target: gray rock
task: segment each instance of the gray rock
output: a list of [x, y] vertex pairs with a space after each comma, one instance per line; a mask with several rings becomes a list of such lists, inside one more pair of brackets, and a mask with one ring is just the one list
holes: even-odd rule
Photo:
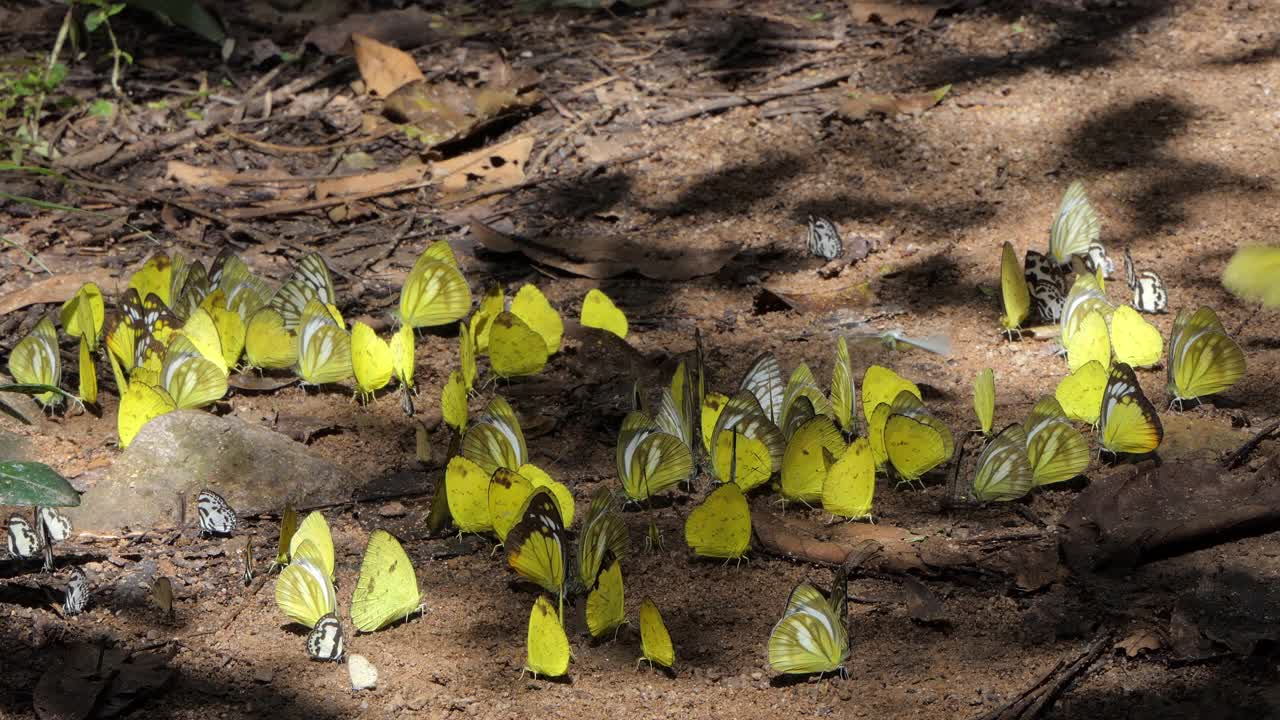
[[279, 511], [289, 501], [299, 508], [348, 501], [355, 486], [345, 470], [280, 434], [232, 417], [219, 417], [202, 411], [177, 411], [149, 422], [103, 477], [82, 498], [81, 507], [68, 510], [76, 529], [108, 533], [124, 528], [146, 529], [177, 524], [177, 499], [181, 493], [187, 501], [187, 524], [195, 523], [194, 500], [203, 488], [217, 491], [240, 515]]

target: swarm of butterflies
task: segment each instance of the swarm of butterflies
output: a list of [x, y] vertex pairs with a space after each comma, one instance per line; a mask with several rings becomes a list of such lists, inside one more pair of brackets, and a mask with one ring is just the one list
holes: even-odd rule
[[[204, 407], [225, 395], [230, 368], [291, 369], [309, 385], [355, 380], [355, 392], [367, 400], [396, 377], [412, 413], [414, 328], [459, 322], [459, 364], [441, 389], [442, 417], [453, 433], [447, 469], [433, 499], [428, 524], [433, 531], [451, 525], [461, 533], [490, 534], [502, 545], [509, 568], [541, 590], [529, 612], [526, 671], [553, 678], [568, 673], [571, 652], [564, 621], [565, 603], [581, 598], [590, 635], [602, 639], [626, 624], [622, 564], [629, 551], [623, 504], [651, 510], [655, 497], [681, 488], [690, 493], [704, 472], [715, 482], [685, 520], [685, 542], [695, 556], [734, 561], [749, 553], [753, 530], [748, 495], [776, 491], [785, 502], [817, 506], [842, 519], [870, 519], [878, 474], [909, 485], [951, 462], [957, 446], [950, 428], [926, 406], [919, 386], [878, 364], [865, 369], [859, 396], [846, 338], [836, 338], [831, 378], [825, 392], [803, 361], [788, 375], [770, 352], [757, 357], [730, 396], [709, 390], [699, 337], [651, 408], [640, 386], [618, 433], [615, 458], [618, 488], [600, 487], [585, 512], [577, 513], [571, 490], [532, 463], [516, 410], [496, 395], [474, 417], [468, 412], [483, 355], [497, 378], [537, 375], [560, 349], [565, 324], [538, 287], [526, 283], [508, 303], [501, 286], [490, 287], [469, 319], [471, 292], [448, 245], [437, 242], [423, 251], [400, 292], [399, 328], [387, 342], [365, 324], [343, 322], [324, 259], [308, 254], [274, 293], [235, 256], [225, 252], [210, 265], [156, 255], [132, 279], [108, 323], [100, 289], [88, 284], [64, 305], [60, 318], [65, 333], [80, 340], [81, 398], [92, 403], [96, 394], [95, 353], [105, 324], [106, 354], [122, 396], [119, 429], [123, 447], [150, 418], [179, 407]], [[1133, 303], [1115, 307], [1104, 292], [1114, 267], [1099, 241], [1099, 219], [1079, 182], [1069, 187], [1051, 227], [1048, 255], [1029, 251], [1021, 265], [1008, 242], [1001, 256], [1002, 328], [1012, 339], [1034, 315], [1058, 326], [1070, 373], [1019, 422], [995, 432], [995, 374], [984, 369], [974, 383], [974, 407], [985, 442], [966, 494], [977, 504], [1016, 500], [1040, 486], [1072, 479], [1087, 470], [1092, 454], [1079, 422], [1096, 427], [1102, 449], [1119, 456], [1156, 452], [1164, 435], [1158, 412], [1142, 392], [1134, 368], [1155, 366], [1165, 355], [1162, 335], [1140, 314], [1167, 312], [1168, 292], [1157, 273], [1137, 270], [1127, 250], [1124, 265]], [[335, 584], [333, 544], [326, 518], [316, 511], [301, 521], [291, 506], [282, 514], [275, 600], [285, 616], [309, 629], [306, 651], [315, 660], [341, 660], [346, 649]], [[826, 593], [808, 580], [795, 585], [768, 640], [769, 662], [781, 674], [840, 671], [850, 655], [844, 570]], [[1244, 375], [1244, 356], [1210, 307], [1178, 312], [1166, 361], [1171, 404], [1223, 392]], [[424, 608], [415, 572], [403, 546], [389, 532], [372, 532], [351, 599], [350, 619], [358, 632], [376, 632]], [[60, 376], [56, 330], [46, 318], [14, 350], [9, 367], [17, 380], [57, 386]], [[70, 524], [49, 508], [39, 510], [35, 527], [16, 517], [8, 526], [10, 554], [31, 558], [70, 533]], [[646, 597], [639, 610], [641, 661], [672, 669], [676, 652], [658, 605]], [[627, 337], [627, 317], [604, 293], [592, 289], [582, 302], [580, 324]], [[237, 529], [236, 513], [217, 493], [206, 489], [197, 499], [200, 527], [209, 534], [229, 535]], [[814, 254], [839, 256], [841, 244], [833, 223], [813, 221], [809, 241]], [[83, 608], [88, 592], [82, 574], [69, 585], [67, 605]], [[655, 522], [650, 520], [647, 544], [662, 544]], [[246, 545], [246, 577], [254, 568]]]

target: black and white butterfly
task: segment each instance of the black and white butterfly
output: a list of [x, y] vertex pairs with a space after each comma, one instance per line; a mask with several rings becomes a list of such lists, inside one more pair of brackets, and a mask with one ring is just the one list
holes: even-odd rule
[[826, 218], [809, 216], [807, 238], [807, 244], [810, 253], [827, 261], [833, 260], [841, 256], [843, 252], [843, 242], [835, 224]]
[[344, 654], [344, 640], [341, 624], [336, 616], [330, 614], [322, 617], [308, 635], [306, 641], [307, 653], [311, 659], [326, 661], [340, 661]]
[[27, 520], [19, 516], [11, 516], [8, 521], [7, 528], [8, 551], [11, 556], [16, 558], [27, 559], [33, 558], [41, 549], [41, 543], [38, 535]]
[[1065, 300], [1065, 278], [1059, 266], [1047, 256], [1036, 251], [1028, 250], [1024, 263], [1024, 273], [1033, 307], [1033, 312], [1048, 324], [1059, 322]]
[[197, 499], [197, 507], [199, 524], [202, 532], [213, 535], [232, 535], [237, 528], [238, 520], [236, 513], [222, 497], [213, 491], [205, 489], [200, 492]]
[[1133, 292], [1133, 307], [1141, 312], [1154, 314], [1168, 312], [1168, 297], [1167, 290], [1160, 276], [1154, 271], [1148, 271], [1137, 272], [1128, 248], [1126, 248], [1124, 257], [1125, 275], [1126, 283]]
[[44, 571], [49, 573], [53, 568], [53, 545], [65, 540], [70, 536], [72, 529], [71, 521], [59, 511], [50, 507], [43, 507], [38, 509], [37, 516], [37, 527], [39, 534], [39, 540], [42, 546], [44, 557]]
[[244, 570], [242, 574], [243, 582], [245, 586], [250, 585], [255, 575], [256, 569], [256, 564], [253, 549], [253, 537], [251, 535], [246, 538], [245, 546], [241, 553], [244, 566]]
[[89, 599], [89, 593], [88, 580], [84, 572], [78, 568], [73, 568], [72, 576], [66, 588], [63, 607], [64, 615], [77, 615], [84, 611]]
[[1100, 268], [1104, 279], [1111, 279], [1115, 269], [1114, 262], [1107, 253], [1105, 247], [1099, 243], [1091, 243], [1088, 247], [1086, 253], [1081, 256], [1083, 260], [1085, 268], [1091, 273], [1097, 273]]

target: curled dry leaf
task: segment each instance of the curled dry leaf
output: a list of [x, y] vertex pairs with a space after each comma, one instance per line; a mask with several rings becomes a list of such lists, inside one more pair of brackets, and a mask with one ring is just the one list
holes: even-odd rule
[[361, 76], [369, 90], [375, 94], [384, 97], [390, 96], [394, 91], [411, 82], [423, 80], [424, 76], [412, 56], [394, 47], [357, 33], [352, 35], [355, 57]]
[[1128, 658], [1134, 658], [1141, 654], [1160, 650], [1165, 645], [1159, 633], [1150, 628], [1139, 628], [1130, 633], [1115, 644], [1115, 648], [1123, 651]]
[[412, 184], [421, 180], [428, 170], [428, 166], [420, 164], [407, 166], [396, 169], [380, 171], [322, 181], [316, 185], [315, 196], [318, 201], [334, 196], [357, 195], [391, 189], [399, 186]]
[[436, 163], [432, 168], [432, 178], [440, 181], [441, 201], [448, 203], [459, 202], [478, 195], [496, 192], [518, 185], [526, 180], [524, 170], [533, 146], [533, 137], [521, 136], [494, 146]]
[[874, 1], [858, 0], [849, 0], [848, 5], [854, 21], [862, 23], [878, 22], [890, 26], [905, 22], [910, 22], [920, 25], [927, 25], [947, 5], [943, 4], [887, 0]]
[[355, 35], [370, 38], [379, 42], [405, 48], [418, 47], [439, 38], [441, 34], [437, 30], [441, 22], [441, 16], [430, 13], [418, 6], [412, 5], [402, 9], [392, 9], [371, 13], [360, 13], [348, 15], [336, 23], [313, 28], [304, 38], [304, 43], [312, 44], [325, 54], [332, 55], [344, 52]]
[[532, 83], [531, 79], [521, 77], [500, 65], [498, 70], [490, 73], [491, 82], [472, 88], [450, 82], [429, 83], [420, 79], [400, 87], [386, 99], [384, 111], [393, 121], [407, 125], [406, 132], [428, 147], [466, 137], [501, 114], [510, 110], [531, 106], [541, 99], [540, 92], [524, 90]]
[[862, 120], [873, 114], [894, 115], [905, 114], [918, 115], [938, 104], [949, 92], [952, 86], [949, 84], [928, 92], [902, 95], [886, 94], [866, 94], [853, 92], [841, 101], [838, 109], [841, 115], [851, 120]]

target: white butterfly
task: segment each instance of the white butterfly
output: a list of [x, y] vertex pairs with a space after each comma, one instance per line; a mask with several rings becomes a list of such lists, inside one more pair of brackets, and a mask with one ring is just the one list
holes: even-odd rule
[[1030, 249], [1026, 255], [1024, 263], [1024, 274], [1032, 301], [1034, 313], [1047, 323], [1055, 323], [1060, 320], [1065, 299], [1064, 277], [1059, 267], [1046, 256]]
[[344, 640], [340, 621], [332, 614], [322, 617], [308, 635], [306, 640], [307, 652], [312, 659], [327, 661], [339, 661], [344, 655]]
[[1128, 248], [1126, 247], [1124, 261], [1126, 282], [1134, 294], [1132, 303], [1135, 309], [1145, 313], [1165, 313], [1168, 309], [1168, 297], [1167, 290], [1160, 276], [1154, 271], [1147, 271], [1137, 272]]
[[83, 612], [88, 602], [89, 596], [88, 579], [82, 570], [75, 568], [72, 572], [72, 576], [66, 588], [63, 609], [65, 615], [75, 615]]
[[11, 516], [8, 521], [7, 529], [8, 549], [10, 555], [16, 558], [28, 559], [34, 557], [41, 548], [39, 537], [26, 520], [19, 516]]
[[1086, 253], [1082, 256], [1086, 269], [1092, 273], [1096, 273], [1099, 268], [1101, 268], [1104, 279], [1111, 279], [1115, 269], [1113, 261], [1107, 253], [1105, 247], [1099, 243], [1091, 243], [1088, 247]]
[[37, 519], [40, 543], [43, 547], [44, 555], [44, 571], [49, 573], [53, 568], [53, 545], [66, 539], [70, 536], [72, 525], [69, 519], [54, 508], [44, 507], [38, 509]]
[[1083, 183], [1078, 180], [1072, 182], [1063, 197], [1050, 229], [1049, 256], [1061, 266], [1068, 266], [1073, 255], [1088, 256], [1091, 245], [1096, 244], [1100, 233], [1100, 219], [1088, 200]]
[[815, 218], [810, 216], [808, 221], [807, 244], [810, 253], [827, 261], [834, 260], [843, 253], [843, 243], [835, 224], [825, 218]]
[[235, 512], [219, 494], [207, 489], [200, 492], [197, 499], [197, 507], [199, 523], [202, 532], [215, 535], [230, 535], [235, 531], [238, 525], [238, 519]]

